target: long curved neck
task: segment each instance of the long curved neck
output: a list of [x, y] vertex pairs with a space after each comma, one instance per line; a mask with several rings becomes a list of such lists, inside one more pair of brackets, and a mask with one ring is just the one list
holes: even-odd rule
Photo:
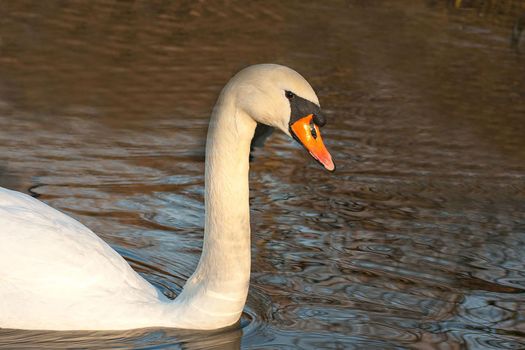
[[[229, 285], [241, 281], [244, 287], [248, 287], [250, 267], [250, 226], [249, 203], [249, 183], [248, 185], [250, 143], [253, 136], [256, 124], [253, 120], [245, 114], [235, 109], [234, 105], [220, 101], [220, 105], [214, 110], [208, 133], [206, 151], [205, 192], [205, 205], [206, 215], [203, 251], [199, 265], [200, 270], [206, 267], [207, 279], [213, 279], [215, 285], [224, 291], [229, 291]], [[239, 285], [235, 285], [235, 292], [239, 291]]]
[[250, 144], [257, 123], [242, 111], [236, 108], [233, 100], [226, 89], [219, 99], [212, 115], [208, 132], [206, 148], [205, 192], [205, 207], [206, 215], [203, 250], [197, 269], [187, 282], [181, 295], [175, 301], [189, 307], [188, 316], [197, 321], [201, 327], [203, 322], [215, 323], [214, 326], [225, 326], [236, 322], [239, 318], [246, 300], [249, 284], [251, 259], [250, 250], [249, 186], [248, 181]]

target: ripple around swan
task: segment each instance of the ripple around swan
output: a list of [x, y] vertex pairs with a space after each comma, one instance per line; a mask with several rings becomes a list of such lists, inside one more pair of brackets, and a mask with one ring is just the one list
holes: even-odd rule
[[143, 276], [169, 297], [175, 297], [198, 262], [203, 232], [204, 148], [209, 112], [223, 84], [235, 71], [251, 63], [278, 62], [297, 68], [316, 88], [329, 123], [322, 133], [339, 169], [330, 176], [282, 134], [274, 133], [263, 149], [256, 149], [251, 167], [252, 275], [249, 298], [239, 325], [215, 332], [189, 332], [164, 329], [149, 329], [120, 332], [57, 332], [0, 330], [0, 349], [27, 348], [208, 348], [461, 349], [525, 349], [525, 255], [525, 150], [523, 120], [525, 113], [525, 67], [523, 57], [525, 34], [519, 31], [525, 9], [520, 1], [415, 1], [255, 2], [118, 2], [110, 0], [56, 3], [19, 0], [0, 3], [0, 185], [29, 193], [83, 222], [113, 246]]

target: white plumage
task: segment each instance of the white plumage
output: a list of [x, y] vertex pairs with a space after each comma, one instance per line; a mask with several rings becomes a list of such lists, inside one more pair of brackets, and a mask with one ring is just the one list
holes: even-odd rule
[[211, 329], [231, 325], [239, 319], [247, 296], [250, 268], [250, 246], [248, 168], [249, 148], [257, 121], [276, 127], [289, 134], [287, 126], [290, 116], [290, 106], [283, 93], [286, 88], [318, 104], [317, 99], [311, 87], [299, 74], [288, 68], [276, 65], [260, 65], [247, 68], [236, 75], [222, 91], [213, 113], [208, 134], [206, 161], [206, 212], [205, 237], [202, 256], [196, 271], [185, 285], [182, 293], [173, 301], [169, 300], [133, 270], [121, 256], [89, 229], [74, 219], [27, 195], [0, 188], [0, 328], [67, 330], [72, 329], [126, 329], [156, 326], [202, 329]]
[[[110, 313], [117, 313], [126, 316], [126, 312], [143, 309], [148, 303], [147, 309], [154, 313], [154, 306], [160, 301], [166, 301], [156, 289], [135, 272], [119, 254], [90, 230], [74, 219], [25, 194], [0, 188], [0, 326], [12, 328], [55, 329], [65, 328], [60, 324], [65, 320], [69, 320], [79, 329], [86, 327], [100, 330], [99, 320]], [[123, 325], [115, 328], [128, 328]]]

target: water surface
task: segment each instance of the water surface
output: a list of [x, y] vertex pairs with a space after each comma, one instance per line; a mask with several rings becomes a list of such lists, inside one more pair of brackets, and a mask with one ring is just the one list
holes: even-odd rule
[[251, 63], [274, 62], [291, 66], [303, 74], [316, 89], [329, 122], [322, 132], [339, 168], [334, 175], [323, 171], [284, 135], [274, 134], [263, 149], [256, 150], [251, 169], [252, 249], [253, 258], [250, 294], [240, 325], [210, 333], [155, 329], [114, 332], [59, 332], [0, 330], [0, 348], [174, 348], [379, 349], [402, 348], [433, 349], [525, 349], [525, 81], [524, 38], [511, 34], [525, 11], [522, 1], [337, 1], [320, 4], [302, 2], [121, 2], [107, 1], [29, 2], [0, 2], [0, 186], [28, 193], [80, 220], [113, 246], [143, 276], [170, 297], [176, 295], [196, 265], [200, 253], [204, 215], [203, 200], [204, 142], [209, 114], [220, 89], [235, 72]]

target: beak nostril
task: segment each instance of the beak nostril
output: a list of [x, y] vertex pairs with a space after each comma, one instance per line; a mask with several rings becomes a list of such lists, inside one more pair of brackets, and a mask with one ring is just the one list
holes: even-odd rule
[[317, 131], [316, 131], [314, 122], [313, 119], [310, 123], [310, 132], [313, 138], [316, 139], [317, 139]]

